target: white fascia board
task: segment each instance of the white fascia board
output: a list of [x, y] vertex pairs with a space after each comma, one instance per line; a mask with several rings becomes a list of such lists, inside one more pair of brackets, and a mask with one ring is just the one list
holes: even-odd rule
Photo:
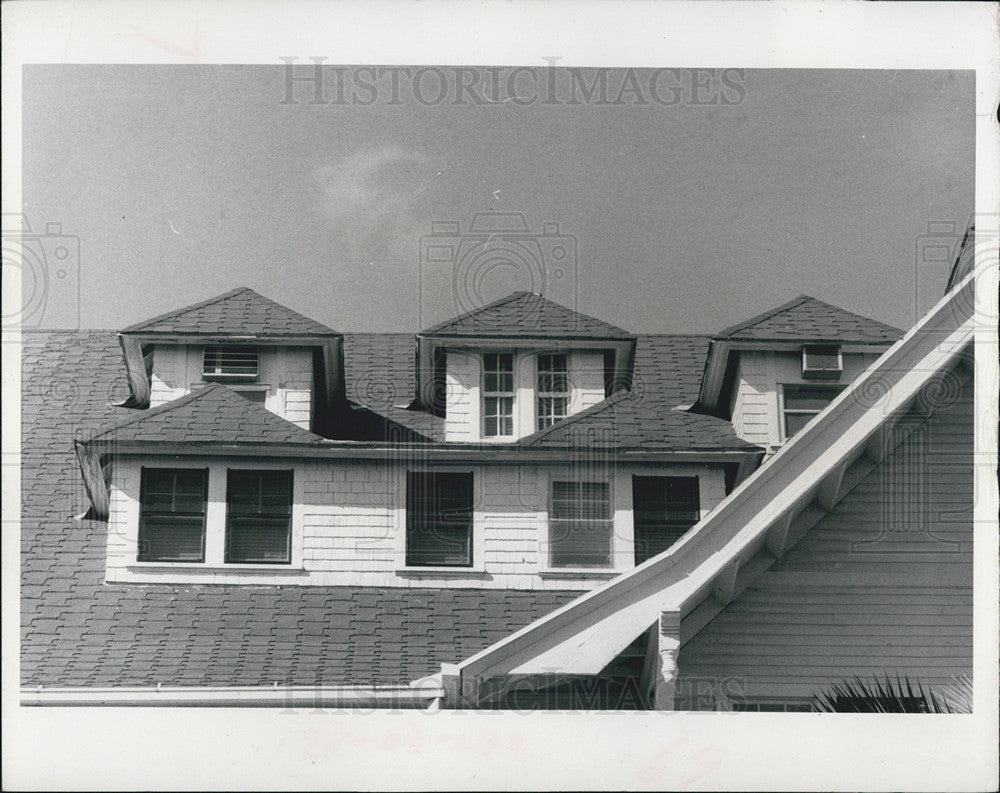
[[204, 707], [222, 706], [233, 707], [309, 707], [426, 708], [445, 695], [440, 683], [429, 678], [410, 685], [380, 686], [312, 686], [228, 687], [26, 687], [21, 689], [21, 706], [181, 706]]
[[[904, 408], [930, 379], [950, 365], [973, 341], [975, 321], [971, 315], [973, 279], [970, 275], [820, 414], [817, 418], [744, 482], [671, 549], [555, 611], [459, 664], [462, 675], [485, 677], [502, 674], [551, 672], [596, 674], [664, 611], [687, 608], [702, 590], [751, 543], [762, 537], [771, 525], [796, 506], [837, 465], [847, 459], [893, 414]], [[874, 387], [885, 396], [874, 404], [858, 397]]]

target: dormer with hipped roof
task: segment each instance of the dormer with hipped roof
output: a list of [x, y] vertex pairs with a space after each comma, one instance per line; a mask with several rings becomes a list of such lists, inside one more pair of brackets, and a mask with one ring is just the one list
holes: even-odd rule
[[722, 331], [711, 339], [696, 410], [731, 420], [739, 437], [774, 451], [811, 421], [828, 404], [904, 334], [901, 330], [804, 295]]
[[418, 406], [445, 418], [445, 439], [450, 442], [510, 442], [552, 426], [596, 404], [630, 384], [636, 337], [618, 327], [557, 304], [533, 292], [518, 292], [418, 333]]
[[212, 298], [127, 327], [119, 333], [131, 392], [127, 406], [141, 408], [160, 406], [212, 383], [221, 383], [303, 429], [323, 430], [315, 425], [343, 398], [342, 335], [326, 326], [281, 305], [244, 286]]

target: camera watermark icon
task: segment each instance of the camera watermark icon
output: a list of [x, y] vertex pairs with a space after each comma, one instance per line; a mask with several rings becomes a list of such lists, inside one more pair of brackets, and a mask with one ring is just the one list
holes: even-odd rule
[[[533, 292], [567, 308], [576, 310], [578, 299], [578, 278], [577, 239], [572, 235], [562, 233], [557, 222], [544, 222], [540, 231], [532, 231], [522, 213], [477, 213], [465, 231], [459, 221], [436, 221], [431, 223], [431, 233], [420, 237], [420, 321], [422, 327], [468, 313], [515, 292]], [[529, 332], [533, 321], [541, 319], [537, 311], [528, 311], [520, 304], [511, 306], [512, 320], [518, 322], [520, 332]]]
[[[948, 273], [947, 290], [952, 290], [970, 273], [977, 268], [996, 268], [1000, 248], [1000, 216], [996, 213], [978, 213], [966, 222], [947, 220], [927, 221], [925, 232], [916, 237], [915, 248], [914, 291], [913, 296], [915, 321], [921, 314], [919, 302], [921, 280], [927, 272]], [[971, 307], [977, 328], [995, 329], [998, 318], [997, 294], [994, 290], [977, 290], [966, 299], [972, 302]], [[955, 311], [965, 311], [969, 306], [956, 304]]]
[[80, 327], [81, 280], [80, 267], [80, 243], [77, 235], [63, 234], [61, 223], [46, 223], [44, 233], [33, 231], [25, 214], [4, 213], [2, 217], [3, 325], [5, 329], [14, 328], [76, 329]]

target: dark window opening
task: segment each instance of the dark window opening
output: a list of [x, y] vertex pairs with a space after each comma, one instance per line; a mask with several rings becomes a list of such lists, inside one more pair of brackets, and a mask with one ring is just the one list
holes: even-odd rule
[[227, 485], [227, 513], [225, 562], [230, 563], [291, 563], [292, 472], [288, 471], [229, 470]]
[[633, 482], [634, 545], [635, 563], [639, 564], [671, 547], [700, 519], [699, 477], [656, 477], [634, 476]]
[[140, 495], [140, 516], [137, 561], [185, 562], [204, 562], [204, 557], [208, 470], [204, 469], [161, 469], [143, 468], [141, 472]]
[[411, 566], [472, 566], [473, 478], [473, 473], [408, 472], [406, 502], [406, 565]]

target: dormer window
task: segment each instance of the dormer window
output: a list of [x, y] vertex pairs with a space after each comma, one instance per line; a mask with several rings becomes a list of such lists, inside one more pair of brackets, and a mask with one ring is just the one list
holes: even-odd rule
[[569, 396], [569, 384], [567, 354], [546, 354], [538, 356], [537, 387], [537, 429], [541, 430], [551, 426], [567, 415]]
[[259, 376], [259, 348], [252, 346], [220, 345], [205, 347], [204, 352], [202, 376], [207, 379], [216, 378], [255, 379]]
[[512, 353], [490, 353], [484, 355], [482, 401], [483, 399], [483, 437], [513, 436], [513, 425], [514, 403], [514, 366]]
[[836, 345], [805, 345], [802, 349], [802, 375], [804, 379], [839, 379], [843, 370], [843, 362], [840, 348]]

